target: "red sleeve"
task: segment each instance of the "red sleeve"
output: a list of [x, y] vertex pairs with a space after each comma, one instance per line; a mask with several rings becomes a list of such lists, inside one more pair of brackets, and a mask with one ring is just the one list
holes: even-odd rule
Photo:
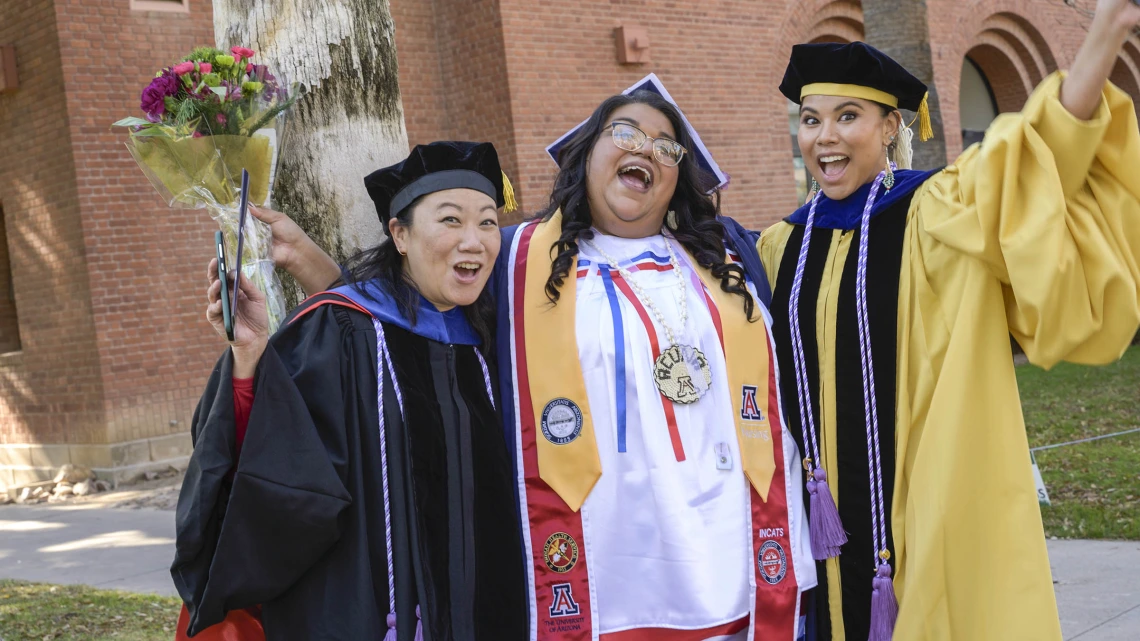
[[253, 377], [244, 379], [238, 378], [232, 378], [236, 432], [236, 448], [239, 456], [246, 433], [250, 413], [254, 400], [254, 394]]

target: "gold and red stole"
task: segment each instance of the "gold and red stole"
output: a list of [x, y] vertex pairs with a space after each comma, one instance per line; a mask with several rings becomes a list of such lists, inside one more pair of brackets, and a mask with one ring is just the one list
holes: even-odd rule
[[[506, 321], [509, 325], [511, 363], [499, 363], [513, 372], [514, 402], [515, 434], [520, 507], [529, 562], [531, 640], [586, 641], [598, 638], [593, 613], [607, 604], [594, 602], [589, 585], [591, 574], [605, 568], [590, 568], [580, 509], [602, 472], [576, 341], [576, 258], [562, 287], [558, 304], [551, 305], [544, 290], [550, 271], [553, 244], [561, 234], [561, 214], [556, 212], [548, 221], [524, 224], [501, 251], [508, 252]], [[697, 266], [724, 349], [743, 468], [751, 484], [752, 550], [754, 575], [751, 620], [755, 638], [794, 641], [798, 619], [799, 589], [792, 557], [786, 488], [800, 478], [786, 479], [773, 344], [766, 323], [746, 320], [737, 296], [721, 291], [719, 279]], [[653, 637], [653, 630], [633, 630], [604, 636], [601, 641], [635, 641]], [[664, 590], [685, 590], [685, 586], [660, 586]]]

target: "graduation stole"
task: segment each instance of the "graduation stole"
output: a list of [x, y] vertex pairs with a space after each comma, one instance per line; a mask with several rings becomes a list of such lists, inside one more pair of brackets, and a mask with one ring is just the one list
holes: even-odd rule
[[[519, 447], [520, 505], [531, 563], [531, 639], [589, 641], [593, 622], [582, 520], [579, 510], [603, 472], [576, 343], [576, 257], [563, 284], [558, 303], [552, 306], [544, 291], [554, 254], [552, 247], [562, 232], [560, 211], [548, 221], [523, 225], [507, 250], [512, 351], [517, 401], [516, 426]], [[749, 322], [739, 310], [739, 297], [722, 291], [718, 280], [707, 269], [696, 267], [722, 340], [744, 472], [752, 485], [753, 556], [756, 577], [752, 621], [761, 639], [793, 639], [798, 615], [799, 591], [792, 563], [778, 393], [775, 375], [774, 352], [765, 322]], [[734, 310], [721, 316], [717, 310]]]

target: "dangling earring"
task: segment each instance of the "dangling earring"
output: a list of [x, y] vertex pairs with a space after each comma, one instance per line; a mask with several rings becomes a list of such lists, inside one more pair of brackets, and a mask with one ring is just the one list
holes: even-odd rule
[[895, 183], [895, 179], [894, 174], [889, 156], [889, 146], [884, 148], [884, 151], [886, 160], [885, 177], [882, 183], [886, 191], [890, 191], [893, 187]]
[[665, 222], [666, 226], [671, 230], [675, 231], [678, 227], [677, 216], [676, 212], [672, 210], [669, 210], [666, 217]]
[[810, 188], [805, 203], [812, 201], [817, 193], [819, 191], [820, 187], [816, 179], [813, 176]]

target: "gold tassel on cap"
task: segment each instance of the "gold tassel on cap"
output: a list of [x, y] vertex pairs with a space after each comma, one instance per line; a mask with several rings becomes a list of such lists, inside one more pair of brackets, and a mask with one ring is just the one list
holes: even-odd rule
[[925, 93], [918, 110], [919, 130], [919, 140], [924, 142], [934, 137], [932, 126], [929, 105], [929, 93]]
[[503, 206], [504, 213], [512, 213], [518, 209], [518, 204], [513, 186], [504, 171], [502, 174], [503, 187], [504, 207]]

